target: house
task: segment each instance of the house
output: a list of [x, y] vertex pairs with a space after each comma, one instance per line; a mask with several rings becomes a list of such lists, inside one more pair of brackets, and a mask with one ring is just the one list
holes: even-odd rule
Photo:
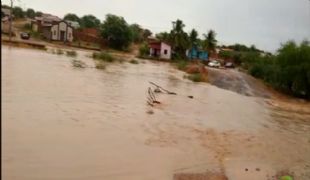
[[58, 22], [62, 20], [58, 17], [50, 14], [41, 14], [43, 15], [39, 17], [35, 17], [35, 19], [31, 21], [31, 26], [33, 31], [43, 33], [45, 31], [49, 31], [49, 30], [53, 24], [57, 23]]
[[186, 52], [188, 58], [191, 59], [197, 59], [205, 61], [209, 60], [208, 59], [208, 52], [201, 49], [196, 45], [194, 45], [191, 49], [187, 50], [187, 54]]
[[59, 41], [68, 42], [72, 42], [73, 40], [73, 30], [74, 28], [67, 22], [60, 19], [59, 17], [48, 14], [44, 14], [40, 17], [35, 17], [35, 19], [31, 21], [32, 30], [36, 32], [38, 32], [45, 38], [49, 40]]
[[148, 44], [150, 48], [150, 56], [157, 58], [164, 59], [171, 59], [171, 46], [168, 44], [164, 42], [155, 40], [150, 40]]
[[49, 40], [59, 41], [68, 42], [72, 42], [73, 40], [73, 29], [75, 29], [71, 26], [65, 21], [59, 21], [61, 22], [54, 23], [51, 28], [50, 31], [50, 33], [48, 37], [47, 38], [51, 39]]

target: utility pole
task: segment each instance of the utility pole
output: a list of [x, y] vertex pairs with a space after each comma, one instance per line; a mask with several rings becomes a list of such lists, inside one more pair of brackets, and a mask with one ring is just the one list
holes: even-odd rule
[[12, 31], [12, 16], [13, 4], [13, 0], [10, 0], [11, 4], [10, 12], [9, 21], [9, 41], [11, 41]]

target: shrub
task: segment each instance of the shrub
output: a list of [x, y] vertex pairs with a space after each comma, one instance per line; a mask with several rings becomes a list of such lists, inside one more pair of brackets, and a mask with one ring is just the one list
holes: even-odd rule
[[139, 51], [139, 56], [144, 57], [148, 55], [149, 53], [149, 47], [147, 43], [144, 43], [140, 46]]
[[78, 56], [77, 55], [77, 52], [73, 50], [71, 51], [66, 51], [67, 56], [74, 57]]
[[112, 55], [106, 52], [99, 52], [101, 53], [94, 52], [92, 56], [94, 59], [100, 60], [108, 62], [113, 62], [115, 59]]

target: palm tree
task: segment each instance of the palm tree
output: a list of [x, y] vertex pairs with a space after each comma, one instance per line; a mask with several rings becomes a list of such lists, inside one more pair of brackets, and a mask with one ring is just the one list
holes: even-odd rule
[[198, 33], [195, 29], [191, 29], [193, 30], [190, 32], [189, 38], [191, 45], [192, 48], [193, 46], [193, 45], [197, 44], [198, 38]]
[[177, 21], [172, 22], [173, 24], [173, 28], [170, 33], [171, 41], [174, 51], [180, 56], [184, 58], [186, 55], [186, 51], [189, 46], [189, 39], [188, 35], [183, 29], [185, 26], [182, 21], [178, 19]]
[[209, 30], [207, 34], [208, 35], [204, 34], [205, 41], [204, 39], [204, 49], [208, 50], [209, 55], [210, 54], [214, 52], [217, 44], [217, 40], [215, 38], [216, 34], [214, 30]]

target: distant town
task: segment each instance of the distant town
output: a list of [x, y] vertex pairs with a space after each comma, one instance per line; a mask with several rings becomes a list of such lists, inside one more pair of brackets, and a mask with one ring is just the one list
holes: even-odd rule
[[[17, 6], [11, 7], [7, 5], [2, 5], [1, 12], [2, 21], [1, 22], [2, 40], [4, 41], [9, 38], [25, 40], [34, 44], [39, 42], [65, 45], [69, 47], [75, 47], [99, 51], [106, 49], [114, 49], [120, 51], [133, 53], [138, 57], [147, 59], [170, 60], [177, 60], [183, 62], [190, 62], [187, 60], [197, 60], [206, 64], [212, 67], [240, 67], [255, 77], [260, 78], [282, 91], [300, 97], [310, 97], [309, 73], [309, 54], [309, 43], [306, 39], [302, 44], [298, 45], [292, 41], [288, 42], [280, 48], [276, 54], [272, 54], [258, 49], [253, 45], [249, 47], [237, 43], [233, 45], [223, 45], [219, 46], [216, 38], [217, 34], [214, 30], [210, 30], [204, 34], [202, 39], [199, 38], [199, 32], [193, 28], [189, 33], [184, 31], [185, 24], [179, 19], [172, 21], [172, 29], [168, 31], [155, 34], [149, 29], [145, 29], [138, 24], [128, 24], [124, 18], [113, 14], [107, 14], [106, 19], [102, 21], [91, 14], [80, 17], [73, 13], [66, 14], [63, 18], [50, 14], [44, 12], [36, 11], [30, 8], [25, 10]], [[287, 55], [284, 51], [292, 46], [297, 50], [306, 51], [301, 57], [305, 57], [305, 61], [301, 59], [295, 60], [307, 64], [302, 66], [292, 63], [282, 65], [285, 61], [276, 60]], [[278, 67], [282, 67], [287, 65], [291, 68], [296, 65], [297, 71], [292, 71], [297, 76], [287, 75], [282, 71], [273, 71]]]

